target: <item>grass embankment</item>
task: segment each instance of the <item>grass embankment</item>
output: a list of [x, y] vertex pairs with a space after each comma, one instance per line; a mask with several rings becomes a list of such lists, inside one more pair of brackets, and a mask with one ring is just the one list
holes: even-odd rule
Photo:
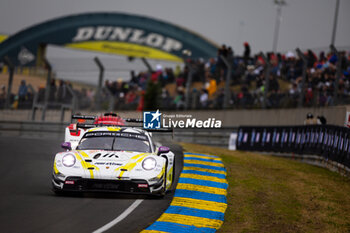
[[181, 143], [185, 151], [216, 155], [221, 157], [227, 170], [227, 180], [229, 184], [227, 199], [228, 205], [225, 215], [225, 221], [222, 227], [218, 232], [350, 232], [350, 179], [325, 169], [291, 160], [241, 151], [231, 151], [224, 149], [193, 144]]

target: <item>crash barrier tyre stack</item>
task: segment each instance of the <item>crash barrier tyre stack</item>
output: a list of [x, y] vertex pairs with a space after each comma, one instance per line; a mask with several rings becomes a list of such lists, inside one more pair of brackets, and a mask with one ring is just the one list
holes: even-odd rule
[[173, 199], [168, 209], [162, 214], [157, 221], [141, 232], [143, 233], [166, 232], [186, 233], [189, 232], [206, 232], [211, 233], [220, 228], [224, 220], [224, 214], [227, 207], [226, 197], [228, 185], [226, 179], [226, 170], [220, 158], [216, 156], [194, 153], [184, 153], [184, 166], [179, 179]]
[[254, 126], [250, 127], [239, 127], [236, 144], [238, 150], [256, 151], [265, 152], [287, 153], [299, 155], [317, 155], [323, 158], [324, 162], [330, 160], [350, 169], [350, 128], [330, 125], [307, 125], [305, 126], [280, 126], [258, 127]]

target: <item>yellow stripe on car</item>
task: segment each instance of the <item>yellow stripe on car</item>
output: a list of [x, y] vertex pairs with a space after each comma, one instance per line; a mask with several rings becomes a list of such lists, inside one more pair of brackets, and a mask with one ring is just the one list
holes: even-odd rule
[[59, 172], [56, 165], [56, 160], [54, 163], [54, 170], [55, 174], [58, 174]]
[[142, 153], [137, 155], [136, 155], [131, 158], [128, 163], [123, 166], [121, 166], [115, 169], [115, 171], [120, 171], [122, 172], [120, 172], [119, 177], [122, 177], [125, 171], [122, 171], [120, 170], [122, 169], [126, 169], [128, 171], [132, 170], [135, 166], [143, 160], [149, 153]]
[[118, 127], [107, 127], [107, 130], [110, 131], [119, 131], [122, 129]]
[[167, 178], [167, 182], [169, 182], [169, 184], [167, 184], [167, 188], [170, 188], [171, 187], [174, 174], [173, 171], [173, 166], [172, 166], [169, 171]]
[[164, 166], [161, 171], [157, 176], [158, 179], [160, 179], [163, 175], [165, 172], [165, 168], [166, 170], [165, 166]]
[[88, 129], [88, 132], [92, 132], [102, 130], [99, 128], [92, 128]]
[[[84, 169], [88, 170], [90, 174], [90, 178], [94, 179], [94, 170], [98, 170], [100, 169], [96, 166], [90, 163], [85, 161], [80, 155], [81, 155], [85, 158], [91, 158], [83, 151], [77, 151], [80, 153], [75, 153], [76, 156], [81, 163], [81, 165], [82, 165]], [[89, 168], [95, 168], [93, 169], [87, 169]]]

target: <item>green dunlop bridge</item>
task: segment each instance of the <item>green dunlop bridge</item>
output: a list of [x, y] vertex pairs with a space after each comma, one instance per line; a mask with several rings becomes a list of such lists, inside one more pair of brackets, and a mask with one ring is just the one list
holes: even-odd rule
[[112, 54], [124, 55], [126, 56], [175, 61], [182, 61], [183, 51], [187, 50], [191, 52], [193, 58], [207, 58], [216, 56], [217, 45], [200, 35], [176, 25], [147, 17], [120, 13], [88, 13], [82, 14], [72, 15], [54, 19], [32, 26], [6, 38], [0, 45], [0, 59], [3, 59], [6, 55], [15, 66], [19, 65], [24, 66], [42, 65], [45, 54], [46, 45], [54, 45], [77, 49], [95, 51]]

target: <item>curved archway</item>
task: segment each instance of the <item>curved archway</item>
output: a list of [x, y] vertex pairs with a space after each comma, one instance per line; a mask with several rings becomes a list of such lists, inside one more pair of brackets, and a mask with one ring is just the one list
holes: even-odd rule
[[55, 19], [38, 24], [21, 31], [9, 37], [0, 44], [0, 58], [7, 56], [17, 65], [32, 65], [39, 64], [45, 52], [46, 44], [52, 44], [77, 49], [81, 49], [128, 56], [177, 61], [182, 61], [182, 51], [186, 49], [191, 51], [193, 57], [200, 58], [208, 58], [216, 55], [217, 47], [218, 46], [201, 36], [188, 30], [175, 25], [147, 17], [118, 13], [89, 13], [68, 16]]

